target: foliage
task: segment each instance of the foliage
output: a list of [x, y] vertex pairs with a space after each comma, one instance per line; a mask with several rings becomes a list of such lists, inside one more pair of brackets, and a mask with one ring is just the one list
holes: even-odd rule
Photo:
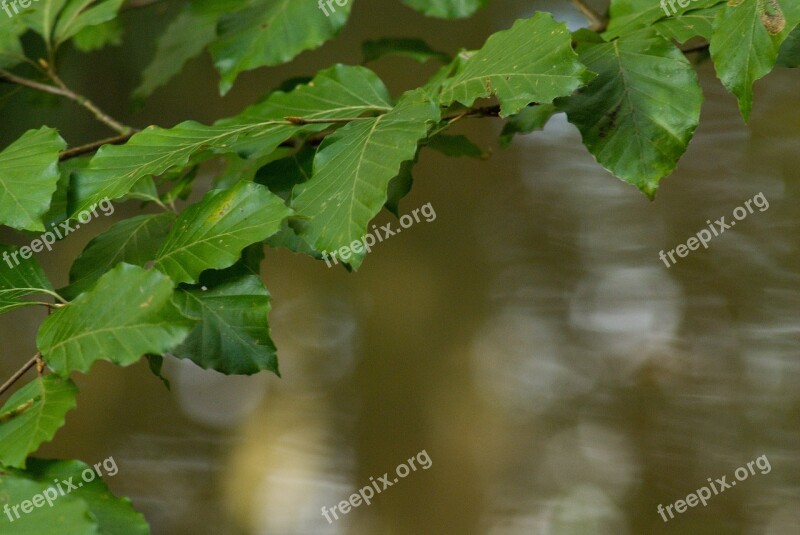
[[[490, 36], [481, 49], [439, 52], [419, 38], [389, 37], [363, 43], [364, 63], [392, 55], [444, 64], [424, 86], [393, 97], [378, 76], [367, 67], [336, 64], [310, 77], [291, 80], [239, 113], [208, 125], [189, 120], [172, 127], [151, 126], [140, 131], [123, 125], [65, 85], [57, 72], [59, 53], [68, 42], [84, 52], [121, 42], [125, 25], [123, 0], [41, 0], [15, 18], [0, 17], [0, 81], [72, 100], [116, 132], [117, 138], [69, 149], [53, 124], [30, 130], [0, 152], [0, 223], [21, 233], [51, 231], [54, 225], [71, 222], [103, 201], [140, 200], [147, 212], [117, 223], [91, 241], [69, 270], [69, 286], [56, 291], [35, 258], [10, 245], [0, 245], [0, 314], [25, 306], [47, 306], [52, 310], [37, 335], [39, 376], [16, 392], [0, 410], [0, 496], [14, 504], [44, 490], [49, 480], [86, 468], [75, 461], [27, 461], [43, 442], [51, 440], [76, 402], [77, 390], [68, 375], [88, 371], [98, 359], [126, 366], [146, 356], [157, 374], [163, 358], [171, 355], [226, 374], [278, 373], [278, 363], [267, 320], [272, 300], [258, 273], [264, 246], [287, 248], [315, 259], [358, 240], [384, 207], [397, 215], [399, 203], [412, 187], [412, 169], [425, 146], [451, 156], [483, 157], [486, 153], [464, 136], [443, 133], [462, 119], [498, 117], [504, 121], [500, 142], [505, 147], [518, 135], [542, 129], [553, 115], [564, 111], [599, 164], [652, 199], [662, 179], [673, 172], [699, 124], [702, 94], [691, 59], [708, 50], [721, 83], [736, 97], [745, 122], [753, 109], [753, 84], [777, 66], [791, 68], [800, 65], [800, 4], [794, 0], [696, 0], [670, 14], [656, 0], [610, 0], [608, 20], [592, 20], [591, 28], [572, 33], [548, 13], [538, 13]], [[228, 93], [243, 72], [285, 63], [335, 37], [348, 21], [353, 0], [327, 14], [312, 0], [196, 0], [184, 2], [155, 45], [155, 54], [131, 97], [140, 101], [170, 82], [189, 60], [207, 51], [220, 75], [219, 93]], [[112, 498], [100, 481], [13, 525], [13, 533], [148, 533], [148, 528], [126, 501]], [[503, 4], [486, 0], [397, 0], [429, 17], [460, 18]], [[212, 159], [225, 163], [211, 191], [188, 205], [199, 166]], [[364, 260], [363, 249], [349, 259], [345, 267], [357, 270]]]

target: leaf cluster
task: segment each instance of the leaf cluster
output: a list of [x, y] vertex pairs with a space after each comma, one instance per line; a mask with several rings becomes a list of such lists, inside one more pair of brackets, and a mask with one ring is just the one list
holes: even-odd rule
[[[45, 305], [52, 310], [35, 337], [42, 365], [52, 370], [17, 391], [0, 410], [0, 464], [7, 467], [0, 481], [5, 496], [23, 496], [38, 492], [48, 475], [80, 469], [68, 463], [40, 464], [23, 472], [27, 457], [55, 435], [78, 394], [69, 374], [88, 371], [100, 359], [126, 367], [146, 356], [157, 365], [164, 356], [174, 356], [226, 374], [278, 373], [278, 362], [267, 319], [272, 299], [258, 272], [265, 247], [285, 247], [315, 259], [360, 239], [383, 208], [397, 214], [399, 202], [410, 191], [412, 167], [425, 147], [453, 156], [484, 157], [484, 152], [463, 136], [444, 133], [460, 121], [473, 118], [503, 120], [501, 144], [543, 128], [554, 114], [563, 112], [581, 133], [584, 145], [601, 166], [653, 199], [661, 180], [673, 172], [699, 124], [703, 96], [692, 60], [712, 59], [720, 82], [736, 97], [745, 121], [753, 107], [753, 84], [777, 66], [791, 68], [800, 65], [800, 4], [792, 0], [697, 0], [671, 14], [654, 0], [612, 0], [601, 29], [571, 32], [548, 13], [538, 13], [490, 36], [481, 49], [444, 53], [415, 38], [388, 38], [364, 43], [364, 64], [391, 54], [442, 65], [426, 84], [393, 97], [376, 73], [364, 65], [334, 65], [309, 78], [290, 81], [237, 114], [205, 125], [191, 119], [169, 128], [150, 126], [140, 131], [119, 123], [63, 83], [57, 73], [59, 50], [68, 42], [84, 52], [112, 45], [123, 39], [123, 0], [41, 0], [16, 18], [0, 17], [0, 80], [73, 100], [118, 133], [117, 137], [71, 149], [56, 128], [45, 125], [25, 133], [0, 153], [0, 224], [34, 237], [96, 208], [100, 202], [141, 202], [143, 214], [119, 222], [90, 241], [69, 271], [69, 285], [56, 291], [35, 258], [25, 258], [16, 247], [0, 244], [0, 314], [22, 307]], [[208, 52], [220, 76], [219, 92], [227, 93], [243, 71], [283, 64], [335, 37], [347, 22], [354, 1], [326, 16], [315, 2], [302, 0], [198, 0], [186, 2], [157, 42], [156, 53], [131, 96], [141, 101], [169, 82], [191, 58]], [[141, 533], [138, 518], [94, 509], [105, 489], [97, 486], [55, 507], [66, 533]], [[402, 0], [426, 16], [446, 18], [470, 17], [489, 0]], [[198, 168], [213, 159], [223, 165], [212, 187], [190, 203]], [[38, 36], [44, 58], [22, 46], [27, 35]], [[346, 268], [357, 270], [365, 259], [363, 250], [349, 258]], [[36, 519], [44, 525], [54, 520], [43, 514]]]

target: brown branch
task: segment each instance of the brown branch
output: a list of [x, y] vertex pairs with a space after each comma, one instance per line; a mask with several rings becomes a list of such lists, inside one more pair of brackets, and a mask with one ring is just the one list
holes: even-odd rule
[[23, 376], [31, 369], [40, 364], [41, 357], [41, 353], [37, 353], [34, 357], [29, 360], [25, 365], [16, 372], [12, 376], [9, 380], [0, 387], [0, 395], [2, 395], [8, 390]]
[[129, 133], [133, 129], [117, 121], [104, 112], [89, 99], [71, 90], [51, 71], [48, 73], [51, 78], [57, 85], [52, 85], [39, 82], [18, 76], [6, 70], [0, 69], [0, 80], [1, 80], [39, 91], [63, 97], [73, 101], [86, 109], [93, 114], [96, 119], [121, 134]]
[[0, 69], [0, 80], [4, 80], [8, 82], [43, 92], [60, 96], [64, 96], [63, 92], [60, 88], [47, 84], [45, 84], [17, 76], [10, 72]]
[[[121, 135], [96, 141], [80, 146], [65, 150], [60, 153], [59, 160], [64, 161], [90, 153], [94, 152], [106, 144], [120, 145], [126, 142], [139, 131], [134, 129]], [[453, 123], [463, 118], [484, 117], [499, 117], [500, 105], [494, 105], [485, 107], [464, 109], [449, 116], [445, 116], [442, 120]], [[329, 118], [316, 118], [310, 119], [294, 116], [286, 116], [285, 120], [297, 126], [312, 124], [345, 123], [357, 120], [365, 120], [371, 117]], [[317, 144], [333, 131], [323, 131], [306, 140], [306, 143]], [[280, 144], [281, 147], [294, 148], [298, 146], [296, 140], [290, 139]]]
[[133, 130], [128, 133], [113, 137], [100, 140], [84, 145], [65, 150], [60, 153], [59, 158], [60, 161], [64, 161], [93, 152], [94, 152], [104, 145], [108, 144], [115, 145], [122, 144], [128, 141], [139, 130]]
[[582, 0], [572, 0], [573, 5], [590, 21], [589, 29], [591, 30], [600, 33], [606, 30], [608, 22], [606, 19]]
[[284, 119], [291, 124], [300, 126], [304, 125], [315, 124], [342, 123], [348, 123], [354, 121], [371, 119], [373, 117], [359, 117], [337, 118], [313, 118], [307, 119], [302, 117], [292, 116], [286, 116]]
[[96, 119], [121, 134], [125, 134], [134, 129], [117, 121], [104, 112], [89, 99], [69, 89], [52, 68], [48, 64], [47, 74], [61, 91], [61, 95], [77, 103], [92, 113]]

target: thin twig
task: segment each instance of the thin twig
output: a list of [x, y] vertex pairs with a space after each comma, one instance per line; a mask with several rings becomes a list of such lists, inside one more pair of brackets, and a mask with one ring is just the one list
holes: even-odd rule
[[97, 120], [105, 124], [110, 128], [121, 134], [125, 134], [134, 129], [117, 121], [104, 112], [90, 100], [82, 95], [76, 93], [70, 89], [66, 85], [56, 73], [51, 66], [48, 66], [47, 73], [50, 78], [62, 92], [63, 96], [74, 101], [92, 113]]
[[0, 387], [0, 395], [2, 395], [10, 388], [26, 373], [37, 365], [41, 356], [38, 352], [34, 357], [29, 360], [21, 369], [14, 373], [10, 379]]
[[40, 91], [60, 96], [65, 96], [60, 88], [47, 84], [42, 83], [15, 75], [8, 71], [0, 69], [0, 80], [4, 80], [8, 82]]
[[[60, 161], [65, 161], [86, 154], [94, 152], [106, 144], [120, 145], [126, 142], [139, 131], [135, 129], [121, 135], [92, 142], [87, 144], [62, 151], [59, 157]], [[445, 128], [463, 118], [482, 117], [498, 117], [501, 108], [497, 105], [464, 109], [442, 119], [450, 122]], [[294, 125], [300, 126], [312, 124], [346, 123], [358, 120], [370, 119], [370, 117], [328, 118], [306, 118], [294, 116], [286, 116], [285, 120]], [[333, 131], [326, 131], [317, 134], [308, 139], [310, 143], [320, 142]], [[280, 147], [296, 148], [298, 143], [291, 139], [281, 143]]]
[[39, 82], [18, 76], [6, 70], [0, 69], [0, 80], [26, 87], [39, 91], [63, 97], [75, 102], [89, 111], [94, 115], [96, 119], [121, 134], [127, 133], [133, 129], [117, 121], [104, 112], [89, 99], [71, 90], [52, 72], [48, 73], [57, 85], [52, 85]]
[[599, 33], [605, 31], [606, 27], [608, 23], [603, 16], [602, 16], [582, 0], [572, 0], [573, 5], [590, 21], [589, 29]]
[[94, 152], [104, 145], [110, 144], [115, 145], [122, 144], [128, 141], [139, 130], [132, 130], [130, 132], [113, 137], [100, 140], [84, 145], [72, 148], [62, 151], [59, 157], [59, 161], [63, 161]]

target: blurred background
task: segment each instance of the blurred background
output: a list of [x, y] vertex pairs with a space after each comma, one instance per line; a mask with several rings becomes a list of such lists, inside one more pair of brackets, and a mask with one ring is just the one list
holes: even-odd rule
[[[707, 63], [698, 67], [706, 98], [700, 129], [674, 175], [664, 180], [654, 203], [600, 168], [582, 145], [577, 130], [558, 114], [543, 132], [518, 138], [508, 150], [498, 148], [499, 119], [465, 121], [457, 128], [493, 155], [486, 161], [448, 158], [428, 150], [422, 153], [411, 195], [401, 202], [401, 214], [430, 202], [438, 215], [377, 246], [356, 274], [283, 251], [268, 250], [262, 270], [274, 299], [271, 324], [284, 376], [226, 377], [171, 358], [165, 366], [171, 392], [142, 363], [125, 369], [99, 362], [88, 376], [78, 375], [79, 407], [40, 456], [99, 461], [113, 455], [120, 472], [107, 482], [116, 494], [130, 496], [158, 535], [377, 534], [709, 534], [783, 535], [800, 533], [800, 359], [800, 242], [799, 189], [800, 100], [796, 71], [779, 70], [756, 84], [755, 112], [748, 127]], [[336, 40], [286, 66], [245, 74], [226, 98], [217, 96], [217, 77], [207, 56], [189, 63], [181, 76], [135, 111], [128, 96], [154, 51], [154, 41], [180, 7], [170, 1], [124, 14], [125, 44], [90, 56], [68, 52], [60, 69], [68, 82], [127, 124], [170, 126], [186, 118], [207, 122], [236, 113], [291, 76], [311, 74], [335, 62], [359, 63], [361, 41], [384, 36], [422, 37], [444, 52], [480, 47], [489, 34], [538, 9], [551, 11], [574, 29], [586, 23], [569, 2], [496, 0], [472, 19], [452, 22], [427, 19], [394, 0], [356, 1], [350, 23]], [[109, 135], [83, 109], [20, 92], [10, 95], [0, 111], [2, 147], [41, 123], [58, 127], [72, 146]], [[0, 317], [0, 374], [7, 377], [32, 355], [42, 311], [22, 310]], [[667, 270], [657, 254], [683, 242], [761, 191], [771, 204]], [[665, 523], [655, 508], [668, 505], [763, 454], [773, 467]], [[330, 525], [320, 513], [425, 449], [433, 466], [416, 472]], [[131, 202], [37, 258], [58, 287], [65, 285], [69, 265], [92, 237], [138, 208]], [[389, 57], [371, 65], [396, 94], [423, 83], [437, 67]], [[0, 241], [22, 244], [21, 237], [0, 231]]]

